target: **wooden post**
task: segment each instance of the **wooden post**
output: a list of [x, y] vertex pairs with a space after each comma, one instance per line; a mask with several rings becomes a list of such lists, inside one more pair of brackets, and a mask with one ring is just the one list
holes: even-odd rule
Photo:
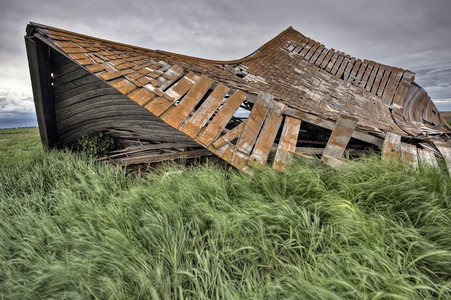
[[52, 72], [50, 55], [52, 51], [49, 46], [45, 44], [41, 41], [35, 38], [25, 37], [25, 41], [28, 59], [35, 106], [38, 122], [42, 144], [47, 149], [57, 146], [59, 139], [56, 122], [55, 111], [55, 105], [53, 95], [53, 91], [51, 74]]

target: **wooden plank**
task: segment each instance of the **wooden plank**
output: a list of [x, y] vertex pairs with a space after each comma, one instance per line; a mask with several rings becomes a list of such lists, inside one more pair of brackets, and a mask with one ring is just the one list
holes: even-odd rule
[[343, 60], [344, 60], [345, 54], [341, 52], [340, 53], [335, 63], [330, 72], [331, 72], [331, 74], [335, 75], [337, 73], [338, 69], [341, 65]]
[[33, 93], [35, 106], [38, 122], [41, 140], [44, 148], [48, 149], [57, 146], [59, 139], [56, 121], [54, 100], [51, 85], [51, 72], [50, 53], [49, 47], [39, 40], [26, 37], [25, 38], [26, 47]]
[[357, 85], [360, 85], [360, 83], [366, 70], [367, 66], [367, 62], [365, 59], [362, 63], [356, 76], [355, 82], [359, 84]]
[[313, 57], [314, 55], [321, 46], [325, 47], [323, 46], [325, 45], [321, 45], [318, 41], [310, 50], [305, 57], [309, 62], [314, 63], [310, 61]]
[[415, 145], [413, 145], [405, 143], [401, 143], [401, 158], [402, 162], [416, 169], [418, 166], [417, 149]]
[[282, 133], [273, 164], [273, 168], [282, 172], [287, 172], [291, 165], [291, 157], [290, 152], [295, 152], [296, 145], [299, 132], [301, 124], [301, 120], [287, 116], [285, 119], [284, 126], [282, 130]]
[[373, 68], [370, 75], [366, 85], [365, 88], [368, 92], [371, 92], [372, 87], [376, 79], [376, 77], [378, 73], [380, 65], [376, 63], [374, 63]]
[[387, 132], [386, 135], [382, 148], [382, 161], [386, 163], [387, 162], [395, 162], [399, 160], [401, 155], [401, 136], [398, 134], [391, 132]]
[[183, 132], [194, 139], [200, 131], [203, 126], [205, 126], [208, 121], [221, 104], [225, 96], [229, 92], [229, 88], [222, 84], [219, 84], [201, 106], [186, 123], [182, 129], [182, 133]]
[[356, 58], [352, 56], [346, 67], [343, 74], [343, 80], [346, 81], [349, 79], [351, 73], [356, 60]]
[[361, 82], [360, 87], [364, 88], [366, 86], [369, 79], [369, 78], [374, 66], [374, 62], [373, 61], [369, 61], [367, 64], [367, 69], [366, 69]]
[[327, 72], [331, 72], [332, 68], [334, 65], [338, 57], [341, 53], [342, 52], [335, 52], [332, 56], [325, 69]]
[[[319, 117], [290, 108], [287, 107], [283, 113], [286, 115], [297, 118], [303, 121], [314, 124], [327, 129], [333, 130], [335, 126], [335, 123], [331, 121], [323, 119]], [[380, 138], [366, 133], [355, 130], [352, 135], [352, 137], [361, 140], [378, 146], [382, 146], [384, 141]]]
[[[393, 103], [392, 104], [399, 107], [404, 107], [404, 100], [406, 99], [409, 89], [411, 85], [411, 82], [405, 79], [402, 79], [395, 93], [395, 95], [393, 99]], [[426, 111], [431, 111], [429, 110], [423, 110]], [[432, 100], [431, 102], [428, 103], [432, 103]]]
[[344, 59], [335, 75], [340, 78], [343, 74], [346, 68], [350, 61], [350, 57], [349, 55], [345, 55]]
[[183, 70], [180, 66], [176, 65], [174, 65], [164, 73], [163, 76], [169, 78], [169, 79], [163, 81], [160, 86], [159, 88], [164, 91], [165, 90], [183, 75]]
[[371, 90], [370, 92], [375, 95], [376, 95], [381, 81], [386, 69], [386, 66], [384, 65], [379, 65], [379, 68], [375, 79], [372, 85]]
[[179, 128], [185, 120], [204, 96], [210, 88], [214, 81], [204, 75], [202, 75], [198, 82], [190, 89], [186, 95], [164, 120], [165, 122], [175, 128]]
[[314, 40], [310, 40], [310, 41], [299, 54], [304, 57], [315, 43], [315, 41]]
[[230, 120], [241, 104], [247, 96], [247, 94], [239, 90], [228, 99], [226, 101], [212, 120], [205, 129], [200, 135], [197, 140], [201, 143], [208, 147], [216, 139], [226, 126]]
[[[199, 77], [192, 72], [190, 72], [181, 79], [175, 84], [168, 89], [165, 93], [167, 95], [172, 99], [170, 100], [161, 96], [156, 98], [144, 107], [155, 116], [160, 116], [175, 102], [184, 96], [196, 82]], [[143, 87], [146, 88], [146, 86]]]
[[352, 69], [350, 76], [352, 81], [354, 80], [357, 75], [357, 73], [361, 65], [362, 61], [359, 59], [357, 59]]
[[384, 74], [381, 80], [376, 94], [380, 97], [383, 95], [388, 79], [389, 78], [392, 71], [392, 68], [388, 66], [386, 66]]
[[335, 53], [335, 49], [331, 48], [322, 62], [320, 66], [320, 68], [321, 68], [325, 69], [328, 64], [331, 58], [334, 54]]
[[434, 152], [430, 151], [426, 149], [418, 149], [420, 148], [417, 149], [418, 155], [418, 159], [420, 164], [427, 165], [434, 167], [438, 167], [438, 165]]
[[312, 56], [309, 61], [310, 63], [314, 64], [318, 58], [322, 53], [324, 48], [324, 45], [320, 44], [320, 45]]
[[219, 148], [223, 146], [225, 144], [237, 138], [241, 135], [245, 126], [246, 121], [244, 121], [225, 134], [219, 138], [212, 144], [214, 148]]
[[[330, 137], [328, 141], [325, 149], [322, 155], [322, 161], [323, 161], [332, 166], [335, 166], [335, 160], [330, 160], [329, 158], [335, 158], [340, 159], [343, 155], [346, 148], [354, 130], [358, 120], [356, 118], [349, 116], [344, 115], [340, 116]], [[329, 159], [331, 162], [329, 164]]]
[[240, 137], [237, 142], [236, 149], [246, 154], [250, 154], [267, 114], [269, 107], [274, 100], [270, 94], [266, 93], [260, 93], [257, 98], [252, 109], [248, 118], [245, 123], [245, 127]]
[[383, 94], [382, 97], [383, 102], [387, 104], [387, 105], [391, 105], [393, 101], [393, 97], [404, 72], [402, 69], [394, 68], [391, 75]]
[[283, 118], [281, 114], [282, 106], [280, 105], [279, 107], [270, 110], [264, 124], [260, 134], [256, 142], [248, 163], [251, 167], [262, 168], [265, 164], [275, 139], [280, 127]]
[[448, 169], [448, 171], [451, 177], [451, 144], [448, 140], [448, 142], [445, 142], [441, 140], [437, 140], [432, 143], [437, 147], [437, 148], [442, 155], [444, 159]]
[[315, 65], [319, 67], [322, 63], [328, 53], [330, 52], [329, 49], [325, 48], [323, 48], [320, 55], [319, 56], [314, 63]]

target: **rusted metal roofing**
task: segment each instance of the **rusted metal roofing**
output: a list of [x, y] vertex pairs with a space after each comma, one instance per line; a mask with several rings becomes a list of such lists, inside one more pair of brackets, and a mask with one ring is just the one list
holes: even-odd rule
[[[33, 60], [33, 40], [45, 44], [53, 51], [63, 55], [143, 108], [152, 115], [240, 170], [251, 173], [251, 167], [260, 167], [266, 164], [271, 151], [275, 152], [273, 167], [283, 171], [289, 168], [291, 154], [313, 153], [322, 155], [322, 160], [333, 166], [339, 164], [346, 149], [352, 149], [348, 143], [361, 143], [359, 150], [369, 145], [382, 148], [382, 156], [400, 158], [415, 165], [418, 158], [435, 164], [435, 155], [444, 155], [451, 173], [451, 128], [444, 120], [424, 89], [414, 82], [415, 75], [411, 71], [356, 58], [342, 52], [327, 48], [290, 27], [247, 57], [232, 61], [214, 61], [122, 44], [30, 22], [27, 28], [27, 47], [29, 59]], [[40, 91], [36, 82], [43, 79], [43, 72], [33, 75], [33, 68], [30, 62], [35, 98]], [[251, 111], [244, 119], [236, 117], [239, 109]], [[52, 128], [56, 140], [64, 139], [64, 133]], [[51, 74], [58, 66], [49, 60]], [[35, 70], [46, 68], [36, 63]], [[55, 97], [48, 93], [42, 97]], [[73, 103], [75, 96], [68, 96]], [[322, 146], [315, 148], [315, 143]]]

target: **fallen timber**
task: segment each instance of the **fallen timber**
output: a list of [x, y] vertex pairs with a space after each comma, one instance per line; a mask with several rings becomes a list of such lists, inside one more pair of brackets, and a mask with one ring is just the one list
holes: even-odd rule
[[118, 140], [122, 148], [109, 154], [109, 160], [123, 165], [216, 155], [241, 171], [251, 174], [253, 168], [260, 168], [271, 161], [273, 168], [286, 172], [289, 168], [292, 155], [318, 155], [324, 163], [334, 167], [344, 163], [343, 154], [357, 155], [367, 150], [380, 151], [384, 161], [400, 160], [415, 167], [420, 163], [437, 164], [436, 156], [443, 156], [451, 175], [451, 129], [424, 90], [414, 82], [414, 72], [355, 58], [336, 50], [327, 48], [290, 27], [245, 58], [232, 61], [214, 61], [117, 43], [35, 23], [29, 23], [25, 39], [36, 108], [42, 143], [46, 148], [73, 146], [82, 134], [89, 131], [104, 131]]

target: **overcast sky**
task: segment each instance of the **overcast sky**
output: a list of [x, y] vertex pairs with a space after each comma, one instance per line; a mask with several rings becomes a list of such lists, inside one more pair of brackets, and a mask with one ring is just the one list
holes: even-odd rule
[[0, 127], [24, 126], [27, 121], [36, 124], [32, 94], [23, 36], [28, 22], [35, 22], [119, 42], [206, 58], [229, 60], [246, 56], [291, 25], [301, 33], [322, 43], [327, 47], [345, 52], [353, 56], [408, 69], [416, 73], [416, 82], [424, 87], [441, 111], [451, 111], [451, 0], [287, 0], [221, 0], [217, 1], [161, 0], [157, 1], [117, 0], [76, 1], [56, 0], [0, 0]]

